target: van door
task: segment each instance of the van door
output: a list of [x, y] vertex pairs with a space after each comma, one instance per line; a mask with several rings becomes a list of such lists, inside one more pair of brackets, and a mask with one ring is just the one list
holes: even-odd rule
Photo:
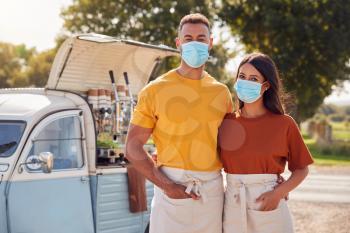
[[[85, 135], [82, 115], [79, 110], [72, 110], [55, 113], [42, 120], [34, 129], [28, 139], [8, 185], [7, 195], [8, 213], [8, 221], [10, 232], [47, 233], [94, 233], [94, 228], [87, 160], [86, 153]], [[26, 164], [34, 161], [38, 161], [38, 155], [42, 152], [51, 152], [54, 158], [53, 169], [51, 173], [43, 173], [40, 163]]]

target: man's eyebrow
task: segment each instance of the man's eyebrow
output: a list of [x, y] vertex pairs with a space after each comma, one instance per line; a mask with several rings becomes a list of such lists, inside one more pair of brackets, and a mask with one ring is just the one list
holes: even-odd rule
[[208, 35], [204, 34], [201, 34], [196, 37], [206, 37]]
[[188, 34], [187, 34], [185, 35], [184, 36], [184, 37], [188, 37], [192, 38], [192, 35]]

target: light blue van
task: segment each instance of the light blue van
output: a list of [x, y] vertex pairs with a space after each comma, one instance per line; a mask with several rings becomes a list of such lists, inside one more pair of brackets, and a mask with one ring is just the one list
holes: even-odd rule
[[[41, 89], [32, 88], [16, 89], [0, 89], [0, 233], [107, 233], [148, 232], [150, 211], [132, 214], [129, 210], [128, 188], [126, 168], [120, 164], [99, 164], [96, 154], [96, 139], [95, 120], [87, 100], [86, 91], [92, 88], [111, 89], [111, 82], [108, 76], [108, 70], [115, 70], [116, 83], [121, 82], [122, 73], [127, 71], [129, 75], [131, 92], [136, 94], [146, 85], [160, 62], [164, 57], [178, 55], [176, 50], [163, 46], [156, 46], [94, 34], [76, 36], [66, 40], [56, 55], [46, 87]], [[153, 195], [153, 188], [151, 183], [146, 184], [148, 206]]]

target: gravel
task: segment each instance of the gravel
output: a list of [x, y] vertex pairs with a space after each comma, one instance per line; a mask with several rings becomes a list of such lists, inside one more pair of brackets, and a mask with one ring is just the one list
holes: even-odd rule
[[332, 203], [317, 203], [298, 201], [289, 200], [288, 203], [293, 216], [294, 222], [295, 232], [298, 233], [350, 233], [350, 204]]

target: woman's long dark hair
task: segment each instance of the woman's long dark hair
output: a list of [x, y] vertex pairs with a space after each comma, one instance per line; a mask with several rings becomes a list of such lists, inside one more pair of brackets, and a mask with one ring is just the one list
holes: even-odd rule
[[[264, 54], [260, 53], [253, 53], [247, 55], [240, 63], [237, 71], [236, 80], [237, 80], [241, 66], [247, 63], [255, 67], [270, 85], [270, 88], [265, 91], [263, 95], [263, 103], [266, 108], [271, 112], [277, 114], [283, 114], [285, 113], [283, 101], [285, 97], [285, 92], [284, 94], [282, 83], [280, 79], [276, 65], [270, 57]], [[238, 109], [242, 109], [245, 103], [239, 100], [236, 95], [235, 102]]]

